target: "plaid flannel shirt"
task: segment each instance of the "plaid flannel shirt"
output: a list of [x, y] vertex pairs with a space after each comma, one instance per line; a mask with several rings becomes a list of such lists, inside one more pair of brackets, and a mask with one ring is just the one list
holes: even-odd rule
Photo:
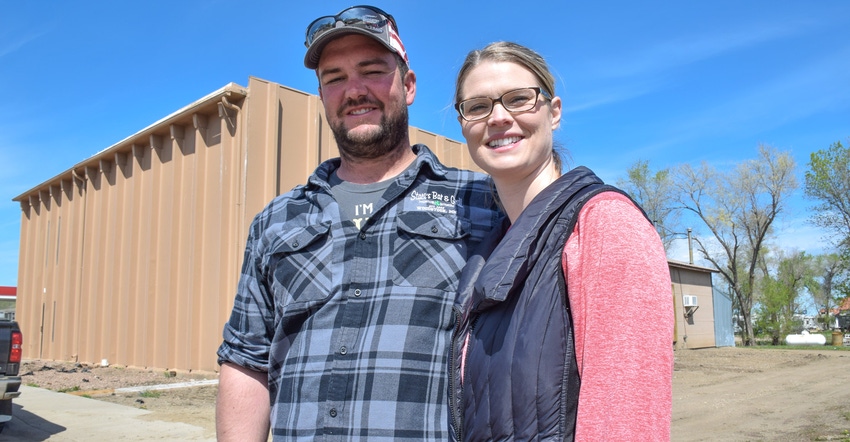
[[369, 220], [358, 229], [350, 222], [341, 222], [337, 204], [326, 182], [340, 161], [334, 159], [321, 164], [308, 183], [274, 199], [254, 220], [250, 229], [241, 276], [231, 318], [224, 328], [224, 341], [219, 350], [219, 361], [268, 372], [271, 406], [271, 427], [275, 440], [448, 440], [447, 357], [454, 320], [452, 310], [460, 272], [470, 251], [499, 220], [485, 175], [444, 167], [426, 146], [416, 145], [417, 163], [392, 182]]

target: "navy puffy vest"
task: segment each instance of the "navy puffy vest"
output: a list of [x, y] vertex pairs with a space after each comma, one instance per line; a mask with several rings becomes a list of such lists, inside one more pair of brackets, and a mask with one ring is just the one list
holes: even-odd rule
[[[601, 191], [621, 191], [605, 184], [586, 167], [578, 167], [565, 174], [537, 195], [506, 233], [507, 223], [482, 243], [464, 269], [455, 310], [457, 320], [451, 355], [450, 400], [452, 433], [455, 438], [466, 441], [502, 441], [573, 440], [580, 383], [576, 365], [572, 327], [561, 257], [564, 246], [575, 225], [578, 213], [585, 202]], [[460, 381], [460, 349], [466, 334], [470, 334], [463, 384]]]

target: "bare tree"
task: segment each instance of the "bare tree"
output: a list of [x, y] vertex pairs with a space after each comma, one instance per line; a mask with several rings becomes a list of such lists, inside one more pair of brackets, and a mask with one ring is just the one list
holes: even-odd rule
[[674, 239], [685, 234], [681, 230], [679, 222], [679, 213], [674, 202], [674, 192], [671, 173], [669, 169], [663, 169], [655, 171], [650, 170], [648, 161], [639, 160], [627, 170], [627, 178], [618, 180], [617, 186], [629, 193], [644, 210], [657, 229], [665, 249], [669, 251]]
[[706, 164], [702, 164], [698, 169], [687, 165], [679, 167], [673, 180], [677, 191], [677, 199], [682, 208], [693, 213], [702, 220], [711, 234], [710, 238], [695, 237], [699, 253], [716, 268], [729, 287], [739, 308], [743, 321], [743, 345], [754, 345], [754, 334], [752, 325], [753, 295], [759, 259], [773, 223], [785, 206], [787, 198], [798, 185], [794, 173], [796, 165], [790, 153], [777, 151], [769, 146], [759, 145], [759, 158], [742, 162], [731, 172], [723, 173]]

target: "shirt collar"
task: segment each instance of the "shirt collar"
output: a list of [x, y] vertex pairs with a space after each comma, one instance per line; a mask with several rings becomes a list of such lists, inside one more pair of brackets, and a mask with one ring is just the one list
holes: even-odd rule
[[[417, 154], [413, 167], [409, 168], [394, 179], [400, 184], [407, 186], [421, 173], [431, 173], [433, 178], [441, 179], [445, 177], [448, 171], [446, 167], [440, 163], [436, 156], [428, 147], [423, 144], [417, 144], [412, 146], [412, 150]], [[338, 157], [327, 160], [320, 164], [314, 172], [308, 179], [308, 185], [324, 189], [329, 191], [330, 188], [328, 183], [332, 173], [340, 167], [341, 162]]]

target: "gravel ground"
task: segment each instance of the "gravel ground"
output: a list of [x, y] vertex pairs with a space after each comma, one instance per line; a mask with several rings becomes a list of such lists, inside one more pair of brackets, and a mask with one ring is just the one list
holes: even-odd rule
[[104, 367], [99, 365], [84, 364], [69, 362], [42, 360], [24, 360], [20, 372], [24, 384], [56, 391], [73, 392], [88, 392], [97, 394], [101, 390], [110, 390], [116, 388], [180, 383], [218, 378], [217, 373], [165, 371], [148, 370], [115, 366]]

